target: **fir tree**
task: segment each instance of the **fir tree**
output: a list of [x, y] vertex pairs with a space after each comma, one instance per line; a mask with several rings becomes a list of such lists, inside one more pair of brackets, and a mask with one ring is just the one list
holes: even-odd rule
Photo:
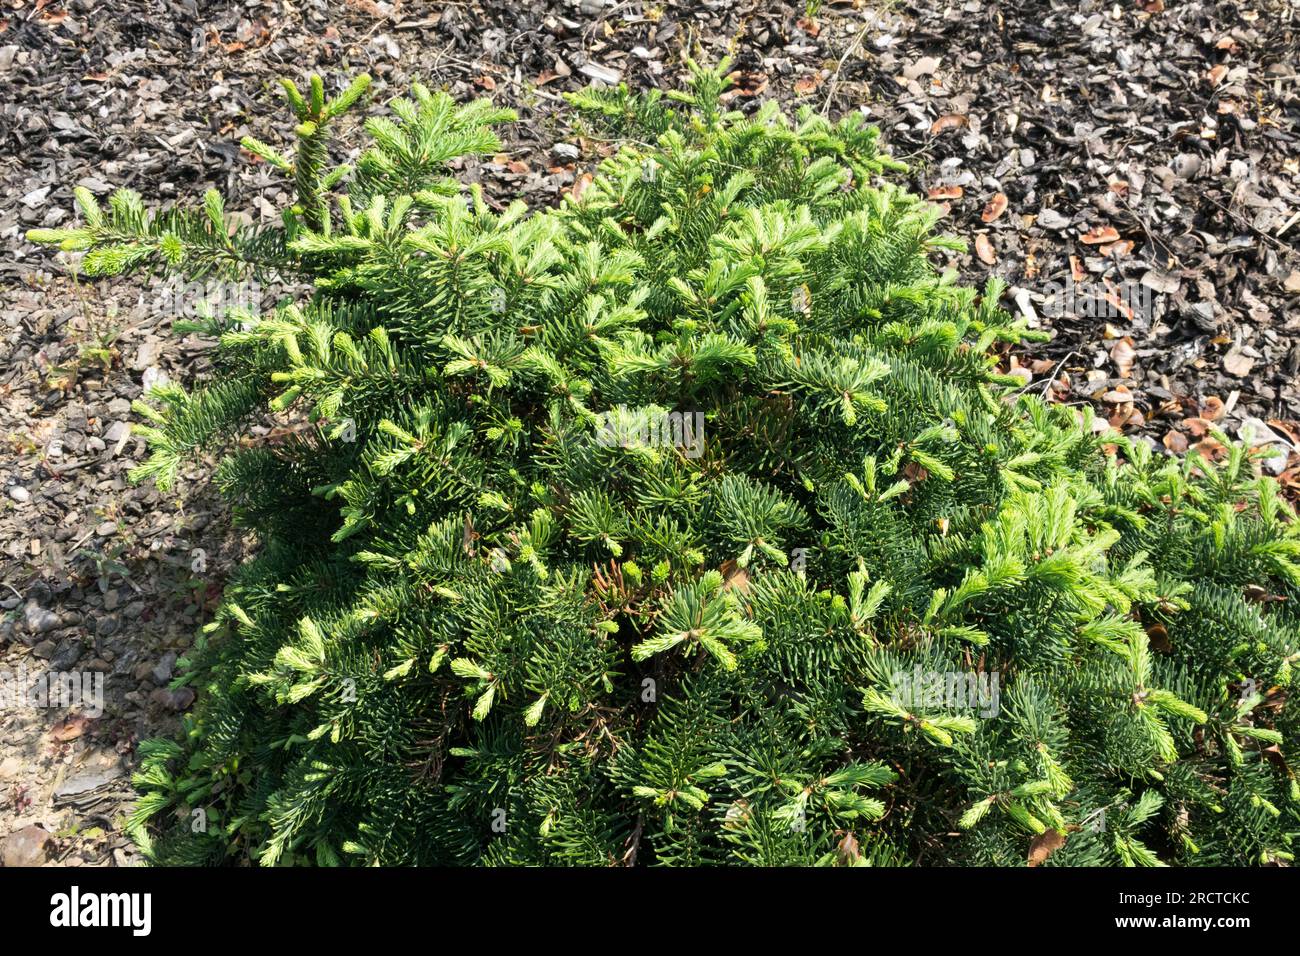
[[[183, 672], [200, 697], [181, 738], [142, 744], [134, 834], [157, 863], [366, 864], [987, 864], [1104, 865], [1290, 864], [1300, 820], [1296, 710], [1287, 704], [1299, 652], [1300, 545], [1294, 513], [1239, 445], [1221, 463], [1156, 456], [1146, 444], [1094, 429], [1090, 412], [1047, 405], [997, 369], [999, 350], [1036, 335], [997, 306], [1001, 288], [965, 289], [932, 267], [929, 254], [957, 244], [935, 233], [936, 213], [881, 177], [900, 169], [859, 116], [787, 115], [772, 102], [746, 117], [721, 105], [727, 67], [693, 67], [687, 89], [666, 95], [602, 89], [572, 96], [573, 107], [622, 143], [580, 198], [534, 214], [518, 202], [501, 213], [447, 176], [451, 158], [495, 152], [505, 111], [419, 88], [366, 125], [372, 142], [354, 170], [327, 168], [329, 122], [365, 92], [364, 78], [328, 102], [320, 79], [284, 91], [299, 125], [292, 154], [249, 140], [246, 147], [292, 179], [298, 200], [275, 230], [229, 232], [221, 198], [161, 217], [123, 189], [102, 209], [80, 189], [81, 226], [31, 235], [85, 253], [90, 274], [149, 268], [236, 277], [269, 270], [315, 282], [310, 299], [198, 322], [217, 341], [215, 375], [193, 391], [161, 385], [138, 408], [153, 455], [134, 473], [167, 488], [184, 461], [220, 450], [215, 479], [262, 549], [235, 574]], [[270, 413], [296, 424], [287, 440], [249, 440], [247, 427]]]

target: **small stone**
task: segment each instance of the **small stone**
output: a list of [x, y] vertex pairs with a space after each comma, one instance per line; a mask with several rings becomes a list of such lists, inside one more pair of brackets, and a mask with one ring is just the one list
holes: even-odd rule
[[120, 767], [112, 766], [102, 770], [87, 770], [67, 780], [55, 789], [53, 795], [55, 799], [74, 797], [80, 794], [97, 790], [104, 787], [123, 776], [123, 772]]
[[151, 673], [155, 682], [159, 684], [165, 684], [170, 681], [173, 675], [177, 658], [176, 652], [172, 651], [168, 651], [159, 661], [157, 665], [153, 667]]
[[29, 602], [24, 609], [24, 619], [28, 632], [35, 635], [46, 633], [60, 626], [60, 619], [57, 614], [47, 609], [42, 608], [34, 602]]
[[36, 825], [31, 825], [8, 835], [0, 846], [0, 861], [6, 867], [33, 867], [42, 865], [47, 860], [51, 849], [52, 834]]
[[117, 531], [117, 523], [110, 521], [106, 521], [97, 526], [95, 530], [96, 535], [102, 537], [109, 537]]
[[1048, 207], [1044, 207], [1039, 210], [1036, 222], [1043, 228], [1057, 231], [1062, 230], [1069, 225], [1070, 220], [1055, 210]]
[[57, 646], [52, 640], [44, 640], [35, 645], [32, 652], [35, 657], [45, 660], [49, 660], [54, 656]]
[[30, 492], [24, 487], [20, 485], [13, 485], [8, 490], [9, 497], [16, 502], [21, 503], [27, 503], [30, 499]]
[[151, 338], [141, 343], [132, 362], [132, 369], [143, 372], [156, 363], [162, 349], [161, 341]]
[[31, 209], [39, 208], [44, 202], [50, 191], [51, 186], [44, 186], [28, 193], [21, 197], [19, 201], [25, 206]]
[[169, 710], [180, 711], [189, 707], [194, 702], [195, 694], [191, 688], [185, 687], [173, 691], [166, 688], [159, 688], [152, 692], [149, 698], [152, 703]]
[[170, 380], [166, 372], [157, 366], [151, 366], [144, 370], [142, 377], [142, 388], [147, 392], [156, 387], [168, 384]]
[[51, 670], [62, 672], [70, 671], [80, 659], [84, 649], [79, 639], [69, 637], [60, 644], [50, 663]]

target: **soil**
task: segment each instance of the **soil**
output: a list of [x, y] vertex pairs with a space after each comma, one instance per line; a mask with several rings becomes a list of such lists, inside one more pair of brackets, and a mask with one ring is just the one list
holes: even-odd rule
[[[285, 185], [237, 146], [242, 135], [283, 143], [291, 130], [275, 99], [275, 78], [320, 71], [332, 89], [366, 70], [379, 103], [419, 80], [463, 99], [485, 95], [520, 112], [498, 155], [463, 170], [497, 200], [552, 204], [598, 161], [600, 146], [571, 125], [560, 95], [594, 81], [644, 87], [676, 83], [687, 50], [711, 60], [733, 54], [734, 108], [750, 110], [768, 96], [836, 115], [859, 109], [881, 127], [891, 152], [909, 163], [908, 184], [943, 208], [942, 229], [969, 240], [971, 251], [942, 263], [976, 285], [995, 275], [1008, 284], [1004, 304], [1053, 334], [1050, 342], [1006, 353], [1004, 366], [1050, 400], [1096, 408], [1103, 422], [1179, 454], [1221, 455], [1216, 429], [1280, 452], [1264, 464], [1295, 493], [1300, 435], [1300, 152], [1300, 13], [1285, 0], [1245, 3], [1150, 0], [842, 2], [573, 2], [328, 3], [2, 0], [0, 15], [0, 234], [11, 253], [0, 264], [0, 678], [0, 822], [0, 864], [131, 865], [137, 856], [122, 828], [133, 798], [129, 779], [140, 739], [172, 732], [194, 699], [176, 664], [219, 601], [225, 576], [257, 543], [233, 529], [200, 461], [166, 495], [127, 476], [144, 455], [129, 404], [161, 376], [189, 384], [208, 370], [206, 343], [172, 333], [172, 323], [204, 295], [142, 278], [95, 283], [76, 277], [75, 262], [25, 242], [26, 229], [70, 224], [76, 184], [100, 196], [127, 185], [157, 204], [187, 200], [214, 186], [252, 220], [273, 220], [290, 200]], [[16, 677], [79, 673], [93, 692], [77, 707], [13, 697]], [[342, 126], [341, 156], [361, 143], [356, 121]]]

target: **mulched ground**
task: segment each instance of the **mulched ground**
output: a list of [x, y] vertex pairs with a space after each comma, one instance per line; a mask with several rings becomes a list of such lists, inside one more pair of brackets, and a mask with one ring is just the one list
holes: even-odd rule
[[[253, 219], [273, 219], [289, 198], [282, 183], [239, 153], [240, 135], [282, 142], [289, 128], [273, 104], [274, 77], [320, 70], [334, 83], [365, 69], [382, 100], [418, 79], [463, 97], [489, 96], [521, 113], [501, 155], [467, 169], [496, 199], [551, 204], [595, 162], [598, 148], [569, 127], [559, 95], [589, 82], [674, 83], [687, 45], [736, 56], [736, 108], [750, 109], [766, 96], [836, 114], [860, 108], [883, 129], [891, 151], [911, 164], [910, 185], [945, 208], [944, 229], [969, 240], [972, 251], [947, 263], [973, 284], [998, 275], [1010, 286], [1004, 303], [1055, 333], [1051, 343], [1006, 355], [1006, 366], [1051, 400], [1095, 407], [1111, 423], [1181, 453], [1220, 454], [1211, 426], [1235, 435], [1250, 421], [1256, 440], [1284, 451], [1269, 467], [1295, 489], [1300, 399], [1293, 377], [1300, 366], [1300, 160], [1298, 156], [1300, 17], [1287, 0], [1243, 4], [1158, 0], [872, 3], [601, 2], [326, 3], [0, 0], [0, 234], [12, 251], [0, 268], [0, 673], [81, 670], [106, 675], [105, 713], [94, 719], [58, 708], [0, 708], [0, 864], [129, 865], [134, 855], [121, 829], [137, 741], [173, 727], [191, 692], [168, 689], [177, 661], [219, 599], [224, 572], [253, 545], [233, 534], [200, 466], [167, 497], [125, 478], [144, 450], [128, 432], [130, 400], [161, 375], [188, 382], [206, 370], [203, 343], [170, 335], [177, 299], [141, 280], [91, 284], [70, 277], [65, 263], [22, 240], [25, 229], [70, 223], [72, 185], [103, 195], [123, 184], [165, 203], [216, 186]], [[347, 126], [341, 153], [359, 142]]]

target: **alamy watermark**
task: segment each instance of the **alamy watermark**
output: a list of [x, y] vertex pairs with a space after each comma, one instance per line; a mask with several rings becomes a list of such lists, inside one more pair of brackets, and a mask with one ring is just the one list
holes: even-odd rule
[[16, 671], [0, 670], [0, 711], [54, 708], [69, 709], [79, 706], [86, 717], [97, 718], [104, 713], [104, 674], [100, 672], [69, 672], [49, 671], [32, 675], [23, 662]]
[[631, 409], [621, 407], [596, 414], [599, 420], [596, 435], [597, 444], [603, 447], [677, 448], [681, 450], [686, 458], [697, 458], [703, 455], [705, 435], [705, 417], [703, 411], [658, 411], [650, 409]]
[[82, 892], [78, 885], [73, 885], [68, 892], [55, 893], [50, 899], [51, 910], [49, 920], [51, 926], [57, 928], [77, 928], [81, 927], [108, 928], [129, 928], [135, 937], [149, 936], [151, 931], [152, 895], [147, 892]]
[[969, 671], [924, 671], [919, 666], [910, 671], [898, 671], [891, 676], [890, 695], [894, 703], [911, 711], [936, 710], [974, 710], [984, 719], [996, 717], [1000, 710], [1000, 687], [999, 674], [994, 671], [981, 672]]

